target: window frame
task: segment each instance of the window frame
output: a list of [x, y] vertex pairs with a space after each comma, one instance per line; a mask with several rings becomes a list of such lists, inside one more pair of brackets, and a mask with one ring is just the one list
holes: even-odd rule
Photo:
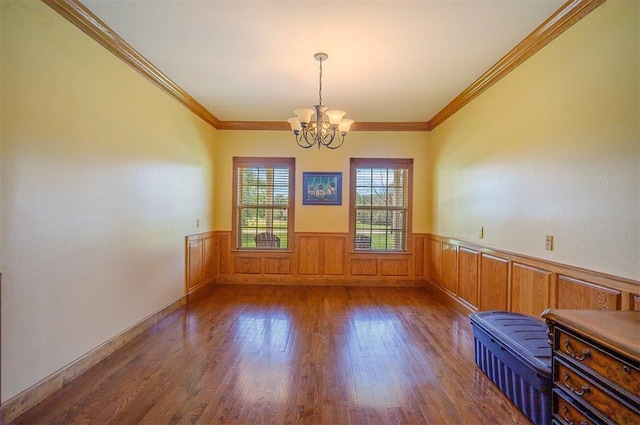
[[[351, 253], [365, 253], [405, 254], [411, 252], [412, 228], [413, 170], [413, 158], [351, 158], [350, 163], [350, 185], [349, 208], [349, 245]], [[403, 249], [368, 249], [356, 248], [357, 243], [356, 238], [357, 233], [356, 224], [356, 170], [359, 168], [407, 168], [406, 217], [406, 235]]]
[[[295, 158], [291, 157], [233, 157], [232, 186], [232, 250], [237, 251], [276, 251], [280, 252], [285, 251], [292, 251], [294, 243], [295, 189], [295, 179], [296, 175], [295, 164]], [[238, 170], [241, 168], [275, 168], [273, 167], [289, 168], [288, 196], [287, 231], [287, 247], [262, 248], [254, 247], [239, 247], [239, 219], [238, 214], [241, 208], [238, 198]]]

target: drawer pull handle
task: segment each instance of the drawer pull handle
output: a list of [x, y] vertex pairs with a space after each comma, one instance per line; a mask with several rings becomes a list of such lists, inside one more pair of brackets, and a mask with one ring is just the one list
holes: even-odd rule
[[[574, 425], [574, 423], [567, 415], [569, 410], [568, 406], [564, 405], [562, 407], [563, 412], [563, 416], [564, 420], [568, 422], [570, 425]], [[582, 421], [578, 424], [581, 425], [589, 425], [588, 422], [584, 421]]]
[[564, 379], [564, 383], [565, 387], [569, 389], [570, 391], [579, 396], [583, 396], [585, 393], [589, 391], [589, 386], [587, 385], [583, 385], [578, 391], [569, 384], [570, 377], [568, 373], [566, 372], [565, 371], [563, 375]]
[[565, 352], [571, 356], [573, 358], [579, 361], [583, 361], [586, 357], [590, 356], [590, 351], [589, 349], [585, 349], [580, 355], [574, 352], [570, 349], [570, 343], [569, 339], [565, 339], [564, 343], [565, 347]]
[[625, 365], [624, 364], [622, 368], [625, 373], [630, 374], [631, 372], [631, 370], [629, 366]]

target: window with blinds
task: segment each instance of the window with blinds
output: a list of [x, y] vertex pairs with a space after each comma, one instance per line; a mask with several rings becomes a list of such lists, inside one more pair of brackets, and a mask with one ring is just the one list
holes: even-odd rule
[[410, 220], [410, 196], [412, 172], [412, 159], [351, 159], [351, 228], [354, 249], [358, 251], [406, 251]]
[[235, 246], [239, 249], [289, 249], [293, 234], [292, 230], [294, 197], [294, 158], [241, 158], [235, 157], [234, 162], [234, 200], [235, 210], [234, 214]]

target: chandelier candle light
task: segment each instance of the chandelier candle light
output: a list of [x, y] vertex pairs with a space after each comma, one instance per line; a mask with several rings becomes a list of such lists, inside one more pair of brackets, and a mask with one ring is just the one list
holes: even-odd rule
[[[350, 119], [342, 119], [346, 112], [338, 110], [329, 110], [326, 106], [322, 105], [322, 62], [328, 58], [327, 53], [315, 53], [314, 58], [320, 62], [319, 71], [319, 101], [318, 105], [314, 105], [313, 109], [307, 108], [299, 108], [294, 110], [296, 116], [288, 119], [296, 139], [297, 144], [301, 147], [306, 149], [317, 145], [319, 150], [322, 146], [331, 149], [336, 149], [342, 146], [349, 130], [354, 121]], [[325, 114], [328, 119], [328, 123], [325, 119]], [[314, 114], [315, 118], [311, 121]]]

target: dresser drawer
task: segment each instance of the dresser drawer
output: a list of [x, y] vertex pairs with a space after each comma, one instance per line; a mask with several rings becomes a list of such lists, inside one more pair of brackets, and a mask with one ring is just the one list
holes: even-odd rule
[[640, 397], [640, 365], [635, 362], [626, 362], [605, 352], [597, 347], [561, 329], [555, 328], [556, 336], [554, 346], [555, 351], [571, 358], [576, 362], [589, 368], [599, 375], [612, 382], [636, 397]]
[[589, 418], [582, 412], [580, 407], [569, 397], [564, 394], [563, 391], [556, 388], [553, 392], [553, 397], [552, 401], [553, 409], [553, 418], [557, 423], [565, 425], [597, 425], [600, 423], [594, 421]]
[[625, 402], [616, 396], [613, 392], [597, 383], [588, 377], [557, 358], [554, 358], [554, 383], [557, 387], [561, 388], [580, 404], [585, 404], [589, 411], [592, 408], [604, 416], [619, 424], [640, 424], [640, 414], [635, 411]]

